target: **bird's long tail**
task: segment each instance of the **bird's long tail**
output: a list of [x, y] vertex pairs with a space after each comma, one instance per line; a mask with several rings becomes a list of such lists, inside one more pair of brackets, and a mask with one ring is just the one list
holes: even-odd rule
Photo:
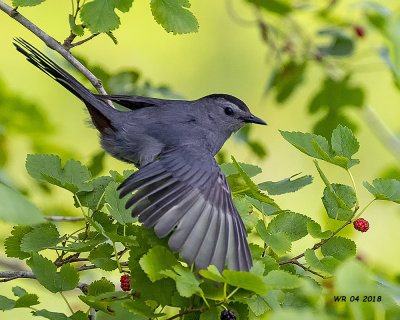
[[97, 97], [70, 74], [59, 66], [49, 58], [29, 43], [21, 38], [16, 38], [13, 44], [19, 52], [26, 56], [28, 61], [52, 78], [84, 102], [89, 112], [95, 127], [101, 132], [108, 128], [115, 130], [113, 125], [112, 116], [115, 110], [105, 102]]

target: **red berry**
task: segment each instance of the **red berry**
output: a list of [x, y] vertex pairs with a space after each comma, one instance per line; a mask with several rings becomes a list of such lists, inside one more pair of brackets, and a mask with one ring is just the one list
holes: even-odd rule
[[354, 31], [357, 36], [357, 37], [362, 38], [364, 37], [366, 33], [364, 28], [363, 27], [358, 25], [354, 25], [353, 28]]
[[362, 218], [359, 218], [353, 222], [354, 228], [359, 231], [364, 232], [368, 231], [369, 227], [369, 222]]
[[120, 279], [121, 285], [121, 289], [124, 291], [130, 291], [130, 276], [127, 274], [123, 274], [125, 275], [122, 275]]

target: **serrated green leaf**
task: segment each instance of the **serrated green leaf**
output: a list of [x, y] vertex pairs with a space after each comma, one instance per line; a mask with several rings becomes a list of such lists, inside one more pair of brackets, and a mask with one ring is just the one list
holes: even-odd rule
[[213, 265], [209, 265], [211, 266], [208, 266], [207, 270], [200, 270], [199, 273], [202, 276], [207, 279], [217, 282], [225, 282], [224, 278], [223, 278], [218, 269]]
[[288, 178], [275, 182], [269, 181], [259, 184], [258, 186], [261, 190], [265, 190], [271, 195], [278, 195], [296, 191], [302, 188], [307, 185], [312, 183], [313, 177], [310, 175], [303, 176], [299, 178], [292, 180], [292, 178], [299, 175], [299, 173]]
[[313, 221], [309, 221], [307, 224], [307, 230], [310, 235], [314, 238], [325, 239], [329, 238], [332, 234], [332, 231], [328, 230], [324, 232], [322, 232], [321, 227], [317, 222]]
[[152, 309], [147, 304], [146, 306], [145, 300], [141, 299], [142, 300], [132, 300], [124, 301], [122, 304], [124, 308], [125, 308], [131, 312], [136, 315], [145, 316], [145, 317], [150, 319], [159, 317], [166, 314], [160, 313], [154, 313]]
[[21, 259], [21, 260], [30, 257], [30, 254], [21, 250], [21, 247], [20, 249], [22, 239], [26, 234], [33, 230], [33, 228], [29, 226], [14, 226], [12, 231], [11, 232], [11, 236], [7, 237], [4, 243], [6, 255], [9, 257], [13, 257]]
[[0, 310], [4, 311], [13, 309], [15, 305], [15, 301], [6, 297], [2, 295], [0, 295]]
[[118, 28], [120, 24], [120, 19], [114, 10], [115, 10], [116, 2], [112, 0], [94, 0], [83, 5], [80, 11], [80, 17], [82, 21], [88, 28], [92, 33], [105, 33], [114, 30]]
[[333, 257], [331, 256], [325, 257], [320, 260], [317, 257], [314, 250], [308, 248], [305, 252], [305, 259], [308, 265], [313, 269], [317, 270], [331, 274], [333, 274], [338, 266], [341, 262]]
[[14, 7], [26, 7], [35, 6], [45, 1], [46, 0], [12, 0], [12, 3]]
[[257, 224], [256, 229], [258, 233], [265, 243], [270, 246], [273, 251], [279, 254], [282, 254], [288, 251], [290, 251], [291, 247], [291, 241], [289, 235], [283, 232], [277, 232], [273, 234], [269, 233], [266, 228], [264, 222], [260, 220]]
[[122, 12], [128, 12], [132, 6], [133, 2], [133, 0], [115, 0], [115, 7]]
[[131, 209], [126, 209], [125, 206], [128, 199], [127, 197], [120, 199], [119, 196], [120, 191], [117, 191], [118, 184], [116, 182], [112, 182], [108, 184], [105, 190], [105, 194], [104, 196], [107, 203], [107, 209], [113, 218], [114, 217], [121, 224], [131, 223], [136, 221], [136, 219], [132, 217]]
[[190, 6], [189, 0], [151, 0], [151, 10], [154, 18], [167, 32], [171, 32], [175, 34], [182, 34], [194, 32], [198, 32], [199, 25], [197, 20], [193, 13], [188, 10]]
[[221, 311], [220, 311], [216, 308], [212, 308], [206, 311], [201, 313], [200, 316], [199, 320], [214, 320], [219, 318], [220, 316]]
[[279, 265], [277, 261], [273, 258], [270, 256], [266, 255], [260, 259], [264, 266], [264, 275], [265, 275], [272, 270], [277, 270], [279, 269]]
[[[76, 25], [74, 16], [71, 13], [69, 16], [69, 20], [70, 28], [73, 34], [75, 34], [77, 36], [83, 36], [84, 34], [84, 30], [82, 26], [83, 25]], [[93, 175], [93, 172], [92, 173]]]
[[295, 241], [300, 239], [308, 234], [307, 227], [307, 223], [312, 220], [308, 217], [304, 215], [298, 213], [290, 212], [283, 212], [278, 215], [268, 224], [267, 231], [272, 234], [280, 232], [284, 232], [289, 236], [291, 241]]
[[89, 261], [91, 262], [96, 266], [102, 269], [107, 271], [111, 271], [117, 268], [117, 261], [113, 260], [110, 258], [114, 251], [113, 247], [109, 244], [105, 243], [100, 245], [91, 251], [88, 257]]
[[[328, 142], [324, 137], [317, 135], [308, 133], [296, 132], [280, 131], [281, 134], [285, 140], [286, 140], [302, 152], [312, 157], [319, 159], [324, 160], [320, 154], [327, 154], [330, 158], [330, 148]], [[314, 148], [318, 145], [318, 151]]]
[[267, 288], [264, 283], [261, 277], [254, 274], [248, 272], [238, 271], [224, 270], [222, 274], [228, 284], [241, 288], [252, 291], [258, 294], [264, 294], [267, 292]]
[[18, 297], [21, 297], [28, 293], [27, 292], [26, 290], [18, 286], [16, 286], [12, 288], [13, 294]]
[[[326, 187], [324, 190], [324, 194], [322, 198], [323, 203], [328, 214], [330, 218], [339, 220], [346, 221], [353, 215], [353, 211], [350, 209], [355, 206], [356, 202], [356, 196], [354, 190], [349, 186], [344, 185], [340, 184], [332, 184], [331, 186], [334, 192], [329, 191]], [[347, 208], [345, 209], [340, 206], [343, 202]]]
[[322, 254], [326, 257], [331, 256], [338, 260], [344, 260], [348, 258], [356, 255], [356, 244], [351, 239], [345, 238], [338, 236], [336, 236], [331, 239], [321, 246], [321, 250]]
[[97, 296], [104, 293], [109, 292], [114, 292], [115, 290], [115, 285], [104, 277], [100, 278], [102, 279], [92, 282], [88, 287], [88, 295], [93, 296]]
[[190, 297], [195, 294], [201, 294], [202, 292], [200, 287], [201, 281], [197, 279], [195, 275], [189, 270], [180, 265], [176, 265], [172, 267], [173, 271], [170, 269], [165, 269], [160, 271], [160, 273], [169, 277], [176, 281], [176, 287], [179, 293], [183, 297]]
[[247, 302], [251, 311], [253, 312], [256, 317], [260, 316], [270, 309], [270, 308], [262, 297], [258, 295], [256, 295], [251, 298], [247, 300]]
[[58, 292], [63, 291], [71, 290], [77, 287], [79, 281], [79, 277], [78, 273], [74, 267], [70, 264], [66, 264], [62, 266], [59, 273], [57, 273], [57, 269], [55, 265], [48, 259], [36, 253], [33, 253], [31, 258], [27, 262], [28, 265], [32, 270], [40, 284], [50, 291], [54, 293]]
[[44, 249], [46, 249], [56, 245], [60, 240], [60, 235], [55, 225], [50, 223], [48, 223], [35, 228], [31, 231], [23, 236], [20, 247], [22, 251], [29, 252], [38, 252]]
[[367, 182], [363, 183], [364, 187], [379, 200], [386, 200], [395, 202], [400, 204], [400, 181], [395, 179], [385, 179], [380, 178], [373, 180], [372, 185]]
[[110, 307], [110, 301], [102, 301], [100, 298], [92, 296], [88, 296], [78, 295], [79, 299], [89, 306], [97, 310], [100, 310], [106, 313], [106, 314], [115, 315], [115, 311]]
[[282, 270], [272, 270], [274, 271], [270, 271], [264, 279], [265, 283], [269, 288], [274, 289], [293, 289], [301, 286], [302, 284], [302, 280], [296, 275], [294, 275]]
[[[339, 124], [336, 129], [333, 130], [331, 139], [332, 149], [337, 156], [348, 158], [350, 162], [352, 160], [358, 160], [351, 157], [359, 150], [359, 143], [354, 135], [350, 129]], [[347, 163], [347, 166], [343, 168], [349, 168], [355, 164], [354, 161], [350, 163], [350, 167]]]
[[[104, 194], [106, 188], [113, 179], [107, 176], [103, 176], [95, 179], [91, 181], [93, 186], [93, 190], [88, 192], [82, 191], [78, 192], [77, 195], [82, 206], [89, 208], [93, 211], [101, 209], [105, 203]], [[79, 204], [75, 202], [75, 206], [79, 207]]]
[[171, 270], [171, 268], [179, 263], [171, 251], [164, 247], [160, 246], [156, 246], [148, 251], [147, 254], [143, 255], [139, 262], [140, 266], [147, 275], [152, 282], [159, 280], [166, 276], [160, 272], [163, 270]]
[[64, 167], [61, 167], [61, 159], [56, 155], [28, 154], [26, 161], [26, 169], [31, 176], [41, 182], [48, 182], [50, 183], [66, 189], [74, 193], [81, 191], [90, 191], [94, 188], [91, 183], [87, 181], [92, 177], [87, 167], [83, 166], [80, 162], [70, 159], [65, 163]]
[[39, 297], [35, 294], [26, 294], [17, 300], [16, 300], [14, 308], [21, 308], [30, 307], [30, 306], [39, 304]]
[[42, 212], [34, 205], [30, 202], [22, 195], [13, 189], [0, 182], [0, 220], [7, 222], [24, 225], [33, 225], [45, 222]]
[[[238, 162], [238, 163], [243, 170], [250, 178], [255, 176], [262, 172], [261, 168], [257, 166], [249, 164]], [[220, 165], [220, 167], [222, 171], [226, 177], [234, 175], [239, 175], [238, 171], [233, 163], [225, 163]]]
[[252, 211], [252, 204], [245, 198], [234, 198], [233, 200], [234, 204], [238, 211], [245, 225], [246, 229], [248, 231], [255, 227], [258, 221], [258, 217], [256, 213]]

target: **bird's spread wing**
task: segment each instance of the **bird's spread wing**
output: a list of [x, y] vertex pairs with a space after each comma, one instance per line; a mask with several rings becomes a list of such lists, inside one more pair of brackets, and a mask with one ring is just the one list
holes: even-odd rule
[[159, 99], [155, 98], [127, 95], [95, 95], [99, 98], [105, 100], [110, 100], [116, 103], [129, 109], [134, 110], [149, 107], [161, 106], [172, 101], [172, 100]]
[[179, 252], [188, 264], [195, 263], [197, 270], [206, 268], [212, 264], [222, 271], [227, 261], [229, 269], [233, 270], [248, 271], [252, 265], [252, 260], [246, 238], [246, 230], [239, 214], [233, 203], [229, 186], [217, 163], [210, 153], [192, 146], [170, 148], [163, 152], [157, 160], [137, 171], [121, 184], [121, 198], [137, 190], [127, 202], [127, 208], [132, 207], [132, 216], [139, 216], [139, 220], [148, 228], [153, 227], [158, 237], [164, 237], [174, 230], [168, 242], [171, 249], [175, 252]]

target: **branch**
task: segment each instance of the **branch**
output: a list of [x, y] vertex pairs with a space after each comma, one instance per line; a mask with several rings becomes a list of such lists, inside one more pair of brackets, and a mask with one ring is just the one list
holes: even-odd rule
[[16, 10], [6, 4], [0, 0], [0, 10], [7, 14], [22, 25], [29, 30], [38, 37], [50, 48], [58, 52], [62, 56], [84, 75], [92, 84], [95, 87], [99, 94], [107, 95], [107, 93], [102, 85], [101, 80], [96, 77], [84, 66], [67, 50], [63, 47], [61, 43], [57, 41], [42, 30], [29, 20], [22, 15]]
[[49, 221], [61, 221], [72, 222], [83, 221], [86, 220], [82, 217], [76, 217], [58, 216], [45, 216], [45, 219]]
[[201, 309], [192, 309], [190, 308], [186, 310], [167, 319], [165, 320], [170, 320], [178, 318], [183, 316], [184, 315], [194, 312], [203, 312], [207, 310], [208, 309], [199, 308]]

